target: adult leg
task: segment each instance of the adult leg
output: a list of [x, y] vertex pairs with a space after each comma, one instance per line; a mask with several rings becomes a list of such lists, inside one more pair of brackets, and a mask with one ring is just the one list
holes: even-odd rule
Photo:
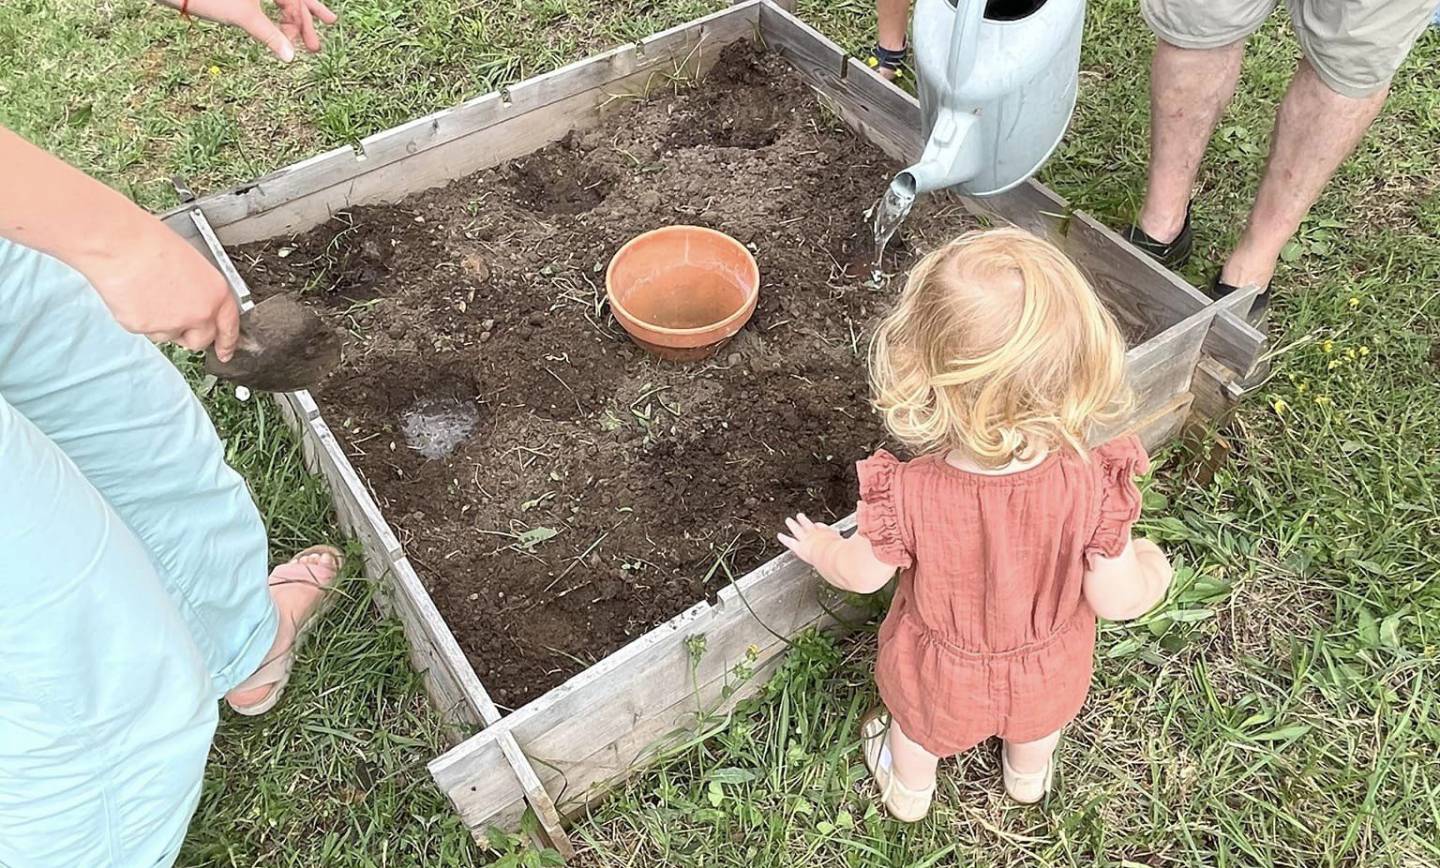
[[1342, 96], [1323, 83], [1308, 60], [1302, 59], [1277, 113], [1269, 158], [1246, 227], [1222, 269], [1221, 281], [1233, 287], [1269, 285], [1283, 247], [1287, 244], [1337, 168], [1354, 150], [1383, 105], [1388, 87], [1360, 99]]
[[67, 455], [143, 545], [187, 625], [213, 679], [216, 698], [252, 673], [271, 651], [277, 636], [278, 615], [266, 585], [267, 557], [265, 531], [244, 481], [224, 463], [223, 447], [202, 407], [175, 368], [145, 339], [122, 330], [83, 276], [57, 260], [0, 238], [0, 395]]
[[200, 794], [203, 770], [218, 715], [211, 673], [146, 549], [67, 456], [26, 418], [0, 397], [0, 548], [6, 555], [0, 576], [0, 637], [5, 661], [0, 667], [0, 864], [12, 868], [156, 866], [172, 864]]
[[1235, 92], [1246, 42], [1273, 11], [1276, 0], [1141, 0], [1141, 14], [1158, 39], [1151, 67], [1151, 101], [1150, 152], [1145, 199], [1135, 226], [1160, 246], [1175, 241], [1184, 228], [1193, 186], [1205, 150], [1219, 119]]
[[1151, 65], [1150, 105], [1151, 109], [1150, 150], [1145, 198], [1136, 224], [1144, 233], [1159, 242], [1168, 243], [1178, 236], [1184, 225], [1197, 173], [1214, 129], [1236, 90], [1246, 39], [1213, 48], [1192, 49], [1177, 46], [1159, 38]]
[[886, 53], [891, 57], [902, 57], [907, 47], [907, 34], [911, 0], [876, 0], [877, 42], [878, 51], [873, 59], [876, 71], [885, 78], [893, 80], [896, 76], [897, 70], [882, 62]]
[[877, 41], [881, 47], [892, 50], [903, 50], [907, 44], [907, 32], [910, 9], [910, 0], [877, 0], [876, 6], [877, 18]]
[[1223, 268], [1222, 281], [1233, 286], [1268, 285], [1282, 251], [1340, 164], [1351, 154], [1383, 106], [1391, 79], [1438, 6], [1436, 0], [1354, 0], [1344, 3], [1323, 0], [1290, 0], [1289, 7], [1296, 36], [1305, 55], [1278, 111], [1265, 173], [1242, 237]]

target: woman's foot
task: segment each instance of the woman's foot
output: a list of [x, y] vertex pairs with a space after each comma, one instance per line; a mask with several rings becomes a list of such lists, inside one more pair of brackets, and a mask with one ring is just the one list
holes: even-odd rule
[[274, 707], [288, 682], [295, 655], [306, 633], [330, 599], [330, 592], [343, 567], [343, 556], [339, 550], [328, 546], [313, 546], [299, 553], [289, 561], [276, 567], [269, 577], [269, 590], [279, 615], [279, 625], [275, 639], [263, 663], [256, 672], [226, 695], [226, 700], [237, 713], [249, 716], [262, 714]]
[[895, 819], [909, 823], [917, 822], [928, 814], [936, 787], [933, 777], [927, 787], [914, 788], [901, 781], [895, 770], [890, 742], [892, 726], [888, 712], [878, 710], [868, 715], [862, 723], [862, 749], [866, 765], [877, 784], [882, 804]]

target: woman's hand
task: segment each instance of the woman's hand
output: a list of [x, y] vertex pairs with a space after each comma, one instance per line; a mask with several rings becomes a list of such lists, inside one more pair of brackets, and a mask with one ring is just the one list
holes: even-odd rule
[[138, 215], [123, 238], [117, 238], [102, 253], [71, 263], [86, 275], [122, 327], [157, 341], [173, 341], [191, 350], [200, 351], [213, 344], [220, 360], [229, 361], [237, 342], [239, 327], [239, 308], [222, 274], [202, 255], [157, 219]]
[[840, 534], [828, 525], [815, 523], [801, 513], [792, 518], [786, 518], [786, 524], [791, 534], [777, 534], [779, 541], [800, 558], [813, 566], [821, 566], [817, 561], [821, 559], [824, 549], [843, 539]]
[[53, 256], [86, 276], [123, 328], [159, 340], [174, 340], [195, 351], [215, 343], [217, 355], [228, 360], [237, 341], [239, 309], [223, 277], [204, 256], [157, 219], [127, 198], [0, 127], [0, 236]]
[[[272, 0], [280, 13], [279, 26], [267, 16], [261, 6], [261, 0], [189, 0], [183, 5], [187, 14], [213, 21], [238, 27], [265, 46], [281, 60], [287, 63], [294, 58], [297, 41], [310, 53], [317, 53], [321, 47], [321, 40], [315, 22], [317, 18], [326, 25], [333, 24], [338, 17], [320, 0]], [[178, 9], [182, 7], [182, 0], [157, 0], [163, 4]]]

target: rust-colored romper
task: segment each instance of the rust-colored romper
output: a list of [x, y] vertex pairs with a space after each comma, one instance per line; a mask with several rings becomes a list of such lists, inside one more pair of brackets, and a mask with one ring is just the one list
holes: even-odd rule
[[884, 450], [858, 464], [860, 484], [859, 529], [870, 541], [879, 558], [902, 569], [898, 589], [880, 633], [876, 680], [884, 703], [903, 732], [928, 751], [942, 757], [962, 752], [995, 735], [1014, 741], [1033, 741], [1056, 731], [1078, 714], [1090, 687], [1096, 618], [1083, 596], [1082, 581], [1089, 556], [1121, 554], [1142, 506], [1135, 476], [1148, 470], [1148, 459], [1138, 439], [1126, 436], [1092, 451], [1089, 461], [1068, 450], [1057, 451], [1034, 467], [1009, 475], [979, 475], [949, 465], [939, 453], [904, 463]]

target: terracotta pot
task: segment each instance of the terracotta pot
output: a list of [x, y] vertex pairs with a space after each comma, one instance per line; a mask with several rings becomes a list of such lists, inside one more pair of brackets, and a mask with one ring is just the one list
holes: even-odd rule
[[694, 360], [711, 356], [749, 321], [758, 302], [759, 272], [753, 256], [741, 243], [720, 232], [695, 226], [670, 226], [645, 233], [624, 244], [611, 260], [606, 275], [607, 296], [614, 316], [637, 344], [653, 354], [670, 360]]

